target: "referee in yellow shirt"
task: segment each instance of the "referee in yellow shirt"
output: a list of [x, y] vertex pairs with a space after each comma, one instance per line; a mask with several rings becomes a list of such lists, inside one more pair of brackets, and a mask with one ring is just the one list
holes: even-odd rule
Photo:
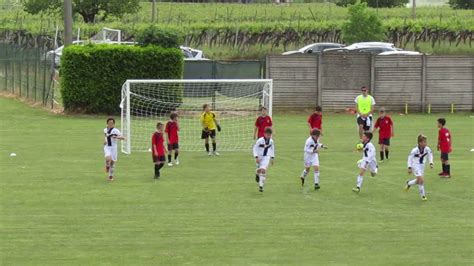
[[[220, 128], [220, 127], [217, 121], [216, 116], [214, 112], [210, 111], [210, 107], [209, 104], [204, 104], [203, 107], [203, 112], [200, 117], [200, 121], [203, 129], [202, 132], [201, 138], [205, 140], [205, 144], [206, 152], [207, 150], [209, 156], [213, 155], [220, 155], [217, 151], [216, 138], [216, 130]], [[213, 152], [211, 154], [209, 147], [209, 137], [210, 139], [211, 137], [212, 141]]]

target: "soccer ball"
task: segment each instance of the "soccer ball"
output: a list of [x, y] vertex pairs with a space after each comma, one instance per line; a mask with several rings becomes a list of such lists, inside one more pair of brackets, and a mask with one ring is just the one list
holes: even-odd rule
[[358, 143], [357, 145], [356, 143], [356, 149], [360, 151], [361, 150], [363, 149], [364, 145], [362, 143]]

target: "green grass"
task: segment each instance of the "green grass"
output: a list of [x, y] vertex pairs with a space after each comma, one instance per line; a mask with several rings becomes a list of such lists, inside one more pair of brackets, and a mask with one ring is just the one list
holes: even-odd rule
[[[356, 163], [360, 155], [352, 151], [357, 140], [353, 116], [326, 114], [324, 122], [325, 132], [323, 142], [330, 148], [321, 153], [321, 191], [314, 192], [310, 186], [300, 187], [298, 177], [302, 169], [302, 149], [307, 133], [304, 115], [276, 115], [274, 119], [276, 130], [276, 163], [269, 171], [265, 193], [257, 193], [253, 172], [255, 166], [250, 152], [238, 153], [224, 153], [219, 157], [209, 157], [199, 152], [182, 152], [180, 167], [164, 168], [161, 181], [153, 182], [151, 157], [149, 153], [135, 153], [129, 156], [119, 155], [115, 181], [109, 184], [103, 171], [102, 133], [106, 117], [68, 116], [54, 115], [39, 109], [33, 109], [16, 100], [0, 98], [0, 256], [2, 265], [169, 265], [178, 264], [227, 265], [266, 265], [270, 264], [293, 265], [389, 265], [472, 265], [474, 242], [473, 183], [472, 178], [474, 153], [469, 150], [474, 148], [473, 135], [474, 117], [465, 114], [445, 115], [453, 135], [454, 151], [450, 156], [454, 178], [447, 180], [437, 177], [440, 168], [436, 151], [436, 169], [426, 171], [427, 202], [421, 202], [416, 188], [407, 193], [403, 192], [404, 181], [409, 177], [406, 172], [406, 156], [415, 143], [417, 133], [424, 132], [428, 136], [429, 146], [435, 149], [437, 132], [435, 120], [439, 115], [423, 115], [393, 116], [396, 128], [391, 160], [381, 165], [377, 178], [366, 178], [360, 195], [351, 192], [357, 173]], [[15, 152], [17, 157], [9, 157], [10, 152]]]

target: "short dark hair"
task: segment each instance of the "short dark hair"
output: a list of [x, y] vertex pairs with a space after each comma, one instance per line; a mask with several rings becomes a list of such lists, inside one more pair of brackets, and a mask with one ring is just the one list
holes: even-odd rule
[[369, 138], [370, 141], [373, 137], [373, 133], [369, 132], [364, 132], [364, 135]]
[[317, 111], [321, 112], [322, 111], [322, 107], [318, 105], [318, 106], [315, 107], [315, 111]]
[[264, 133], [267, 134], [272, 134], [273, 132], [272, 128], [271, 127], [267, 127], [264, 129]]
[[157, 122], [156, 127], [157, 128], [158, 128], [164, 125], [163, 123], [159, 122]]
[[260, 111], [267, 110], [268, 110], [267, 107], [263, 106], [261, 106], [260, 109]]
[[443, 126], [445, 126], [446, 122], [446, 119], [444, 118], [440, 118], [436, 120], [439, 122], [437, 123], [439, 123]]
[[320, 136], [321, 133], [319, 129], [315, 128], [314, 127], [311, 131], [311, 135], [314, 136]]
[[108, 121], [113, 121], [114, 125], [115, 123], [115, 119], [111, 117], [108, 118], [106, 123], [110, 122]]
[[365, 86], [363, 86], [362, 85], [361, 90], [367, 90], [369, 89]]
[[207, 108], [209, 105], [210, 104], [204, 104], [202, 108], [203, 108], [203, 110]]
[[174, 112], [173, 111], [170, 115], [170, 119], [172, 120], [177, 117], [178, 117], [178, 114]]

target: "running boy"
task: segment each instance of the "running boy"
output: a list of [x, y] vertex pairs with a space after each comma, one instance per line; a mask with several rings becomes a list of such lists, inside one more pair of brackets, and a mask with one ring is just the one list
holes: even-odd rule
[[164, 165], [166, 160], [165, 155], [167, 151], [166, 150], [164, 143], [163, 129], [164, 127], [163, 123], [159, 122], [158, 122], [156, 126], [156, 130], [152, 136], [152, 157], [154, 164], [154, 178], [159, 180], [160, 176], [160, 170], [163, 166]]
[[371, 142], [373, 135], [371, 132], [365, 132], [362, 136], [363, 151], [363, 155], [362, 159], [358, 161], [358, 166], [360, 170], [359, 174], [357, 178], [357, 185], [351, 190], [354, 192], [359, 193], [363, 182], [363, 178], [366, 171], [370, 170], [372, 176], [376, 176], [378, 169], [376, 158], [376, 151], [375, 147]]
[[[205, 140], [205, 144], [206, 152], [207, 150], [209, 156], [213, 155], [220, 155], [217, 151], [216, 136], [216, 130], [220, 127], [217, 122], [216, 118], [216, 114], [210, 110], [210, 108], [209, 104], [204, 104], [203, 107], [203, 112], [200, 117], [200, 121], [203, 129], [202, 131], [201, 138]], [[209, 139], [210, 137], [212, 141], [213, 153], [210, 152], [209, 147]]]
[[424, 181], [423, 177], [426, 159], [427, 156], [431, 168], [433, 168], [433, 155], [431, 149], [427, 145], [427, 138], [422, 133], [418, 137], [418, 146], [412, 149], [408, 157], [408, 172], [409, 174], [413, 173], [416, 178], [406, 182], [405, 191], [409, 190], [412, 185], [418, 184], [419, 192], [422, 200], [426, 202], [427, 198], [425, 194]]
[[450, 178], [450, 174], [449, 153], [452, 152], [452, 140], [450, 132], [445, 126], [446, 124], [446, 119], [442, 118], [440, 118], [436, 121], [438, 121], [439, 134], [438, 135], [438, 141], [437, 150], [441, 152], [442, 172], [438, 174], [440, 175], [438, 176]]
[[390, 116], [386, 115], [385, 110], [386, 109], [382, 107], [379, 111], [379, 117], [376, 122], [374, 128], [375, 129], [379, 128], [379, 134], [380, 154], [380, 162], [384, 162], [384, 154], [387, 161], [389, 158], [389, 154], [390, 138], [394, 136], [393, 122]]
[[254, 139], [258, 139], [264, 136], [264, 132], [265, 128], [270, 127], [272, 127], [272, 120], [270, 116], [268, 116], [268, 111], [266, 107], [261, 107], [261, 115], [256, 119], [255, 126], [254, 135]]
[[178, 133], [179, 129], [178, 118], [178, 114], [173, 112], [170, 116], [170, 120], [166, 123], [165, 132], [166, 140], [168, 148], [168, 166], [173, 166], [172, 161], [172, 151], [174, 151], [174, 156], [175, 164], [179, 166], [178, 154], [179, 156], [179, 140]]
[[108, 124], [104, 130], [105, 139], [104, 144], [105, 169], [108, 174], [108, 180], [113, 182], [113, 177], [115, 165], [118, 158], [117, 146], [117, 141], [125, 139], [117, 128], [115, 128], [115, 122], [114, 118], [108, 118], [106, 123]]
[[300, 177], [302, 186], [304, 185], [305, 179], [309, 173], [312, 166], [314, 169], [314, 186], [315, 190], [320, 189], [319, 180], [319, 150], [322, 148], [326, 148], [324, 145], [318, 142], [321, 133], [319, 129], [313, 127], [310, 137], [306, 140], [304, 150], [304, 164], [305, 168], [302, 173]]
[[273, 165], [275, 155], [274, 154], [274, 144], [272, 138], [272, 128], [268, 127], [264, 131], [264, 136], [258, 139], [255, 144], [253, 148], [253, 153], [257, 165], [256, 174], [256, 180], [258, 183], [260, 193], [263, 192], [263, 188], [265, 181], [268, 167], [270, 162]]
[[310, 130], [310, 135], [312, 131], [311, 130], [317, 128], [320, 132], [322, 136], [322, 110], [321, 106], [316, 106], [315, 110], [308, 118], [307, 122]]

